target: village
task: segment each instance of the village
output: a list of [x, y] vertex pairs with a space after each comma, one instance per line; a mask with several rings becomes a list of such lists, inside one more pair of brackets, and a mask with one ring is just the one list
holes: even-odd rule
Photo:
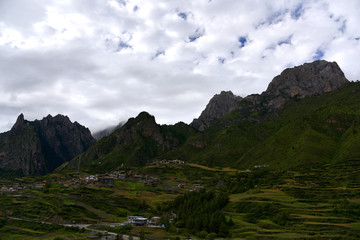
[[[116, 170], [103, 174], [99, 174], [87, 175], [83, 174], [80, 176], [69, 178], [62, 177], [54, 179], [55, 178], [45, 178], [40, 181], [30, 183], [26, 183], [26, 180], [18, 179], [12, 182], [0, 182], [0, 194], [9, 194], [15, 199], [28, 196], [30, 191], [38, 190], [39, 191], [45, 191], [53, 186], [64, 187], [62, 188], [81, 187], [104, 187], [111, 188], [116, 187], [116, 182], [144, 183], [144, 186], [151, 187], [161, 186], [166, 191], [174, 193], [186, 191], [198, 191], [205, 188], [200, 184], [192, 184], [187, 186], [184, 182], [177, 183], [176, 185], [169, 185], [162, 181], [157, 177], [143, 174], [132, 170]], [[117, 223], [112, 223], [100, 222], [97, 224], [117, 227], [129, 225], [153, 228], [163, 228], [164, 226], [160, 224], [160, 217], [156, 216], [150, 217], [149, 218], [142, 216], [128, 216], [126, 221]], [[175, 164], [173, 165], [185, 164], [185, 161], [175, 160], [164, 160], [155, 162], [150, 165]], [[75, 221], [66, 221], [58, 224], [65, 224], [65, 226], [73, 226], [81, 228], [89, 225], [85, 223], [78, 223]], [[12, 217], [12, 212], [5, 210], [0, 212], [0, 216]]]
[[[143, 182], [145, 186], [153, 186], [161, 184], [161, 183], [158, 177], [147, 175], [142, 174], [135, 171], [127, 170], [117, 170], [103, 174], [86, 175], [67, 179], [62, 178], [54, 179], [49, 179], [31, 183], [27, 183], [15, 181], [10, 183], [4, 183], [0, 185], [0, 194], [9, 193], [15, 193], [27, 189], [42, 189], [49, 185], [55, 184], [62, 185], [65, 187], [70, 187], [72, 186], [77, 187], [89, 185], [99, 185], [97, 186], [105, 185], [110, 187], [114, 185], [116, 180], [131, 182]], [[182, 165], [186, 163], [181, 160], [159, 160], [151, 163], [151, 165]], [[204, 188], [199, 184], [194, 184], [190, 191], [194, 190], [198, 190]], [[176, 188], [185, 188], [185, 183], [179, 183]]]
[[20, 191], [27, 189], [40, 189], [44, 188], [49, 184], [55, 184], [62, 185], [65, 187], [75, 186], [76, 187], [84, 186], [92, 184], [95, 185], [102, 185], [113, 186], [116, 180], [127, 181], [140, 182], [144, 182], [145, 185], [153, 185], [159, 182], [158, 178], [146, 175], [138, 174], [132, 171], [114, 171], [104, 174], [99, 174], [83, 176], [66, 179], [61, 178], [59, 179], [43, 180], [38, 182], [32, 183], [13, 182], [11, 183], [2, 185], [0, 189], [0, 193], [12, 193]]
[[[16, 179], [12, 182], [0, 181], [0, 194], [7, 194], [12, 197], [14, 202], [20, 202], [28, 198], [34, 193], [38, 192], [43, 194], [54, 189], [59, 189], [56, 191], [65, 191], [63, 189], [72, 189], [83, 188], [106, 189], [117, 191], [121, 188], [131, 189], [131, 186], [140, 186], [147, 187], [148, 191], [158, 191], [160, 188], [164, 193], [175, 194], [197, 191], [201, 191], [205, 187], [200, 180], [196, 178], [190, 182], [184, 179], [180, 180], [172, 180], [161, 178], [157, 175], [147, 171], [143, 172], [121, 167], [120, 169], [102, 174], [84, 174], [72, 173], [66, 176], [56, 174], [43, 177], [39, 177], [34, 181], [29, 183], [27, 178], [20, 178]], [[130, 228], [165, 229], [166, 227], [161, 220], [160, 216], [146, 214], [142, 216], [141, 212], [129, 212], [124, 216], [116, 221], [115, 219], [108, 221], [104, 219], [100, 221], [94, 221], [67, 219], [60, 219], [56, 221], [51, 217], [42, 218], [41, 220], [34, 220], [23, 217], [17, 218], [11, 211], [5, 210], [0, 213], [0, 215], [9, 219], [61, 225], [68, 227], [82, 229], [90, 231], [87, 239], [115, 239], [115, 232]], [[148, 165], [150, 169], [159, 167], [159, 169], [170, 166], [177, 168], [181, 165], [186, 165], [185, 161], [177, 160], [161, 160], [152, 162]], [[72, 194], [69, 201], [76, 205], [79, 195]], [[142, 196], [142, 190], [132, 190], [135, 198]], [[168, 216], [170, 224], [177, 216]], [[127, 239], [128, 235], [123, 235], [123, 239]], [[221, 182], [215, 186], [225, 184]], [[132, 239], [139, 239], [134, 235]], [[86, 204], [80, 203], [87, 208]], [[247, 169], [247, 173], [252, 172]], [[190, 165], [192, 167], [200, 167]]]
[[[162, 181], [157, 177], [131, 170], [117, 170], [102, 174], [97, 174], [87, 175], [83, 174], [79, 176], [68, 178], [61, 176], [57, 178], [46, 177], [39, 181], [27, 183], [26, 178], [22, 179], [16, 179], [12, 182], [0, 182], [0, 194], [8, 194], [13, 198], [15, 202], [22, 197], [28, 197], [30, 192], [36, 191], [45, 192], [52, 187], [68, 188], [81, 187], [116, 188], [117, 183], [121, 182], [138, 183], [143, 183], [144, 186], [151, 187], [161, 186], [165, 190], [175, 193], [181, 191], [198, 191], [205, 188], [200, 184], [187, 184], [184, 182], [179, 182], [178, 184], [171, 186]], [[0, 212], [0, 215], [9, 219], [21, 221], [27, 221], [44, 224], [58, 224], [67, 227], [83, 229], [91, 232], [86, 239], [109, 239], [114, 239], [118, 236], [110, 230], [113, 229], [126, 228], [130, 227], [155, 228], [164, 229], [165, 225], [161, 223], [161, 216], [153, 216], [131, 215], [127, 216], [125, 221], [121, 222], [108, 222], [100, 221], [95, 223], [71, 221], [62, 221], [55, 223], [50, 219], [35, 220], [14, 216], [12, 211], [5, 210]], [[153, 165], [184, 164], [184, 162], [179, 160], [163, 160], [151, 164]], [[130, 239], [130, 236], [124, 234], [121, 239]], [[108, 227], [110, 231], [98, 230], [103, 227]], [[131, 239], [138, 239], [140, 238], [132, 235]]]

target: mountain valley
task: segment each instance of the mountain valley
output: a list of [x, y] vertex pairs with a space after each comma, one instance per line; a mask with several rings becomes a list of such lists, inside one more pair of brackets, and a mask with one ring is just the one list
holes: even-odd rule
[[[230, 91], [224, 91], [214, 96], [199, 117], [189, 124], [181, 122], [174, 125], [159, 125], [150, 113], [142, 112], [137, 116], [118, 126], [107, 130], [94, 138], [87, 128], [63, 115], [49, 116], [41, 120], [27, 121], [21, 113], [10, 131], [0, 134], [0, 238], [25, 240], [38, 239], [85, 239], [92, 234], [103, 238], [180, 239], [359, 239], [360, 232], [360, 82], [349, 82], [336, 63], [322, 60], [287, 69], [273, 79], [265, 92], [244, 97], [236, 96]], [[137, 216], [147, 220], [158, 219], [156, 227], [149, 222], [141, 226], [129, 222], [130, 216]]]

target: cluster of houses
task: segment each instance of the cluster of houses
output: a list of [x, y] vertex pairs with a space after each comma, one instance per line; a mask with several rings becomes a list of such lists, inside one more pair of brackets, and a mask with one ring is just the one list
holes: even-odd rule
[[255, 165], [254, 168], [267, 168], [271, 166], [266, 164], [264, 165]]
[[10, 185], [5, 185], [1, 186], [0, 191], [0, 193], [12, 193], [20, 191], [26, 189], [40, 189], [44, 188], [44, 187], [46, 183], [44, 182], [34, 183], [26, 184], [14, 182], [15, 183], [8, 184]]
[[204, 186], [203, 186], [199, 184], [194, 184], [192, 189], [189, 191], [201, 191], [199, 190], [204, 189]]
[[135, 226], [139, 226], [156, 227], [162, 227], [160, 221], [160, 217], [155, 216], [150, 218], [148, 218], [141, 216], [128, 216], [127, 221], [127, 223], [132, 225]]
[[176, 165], [185, 164], [185, 162], [181, 160], [177, 160], [178, 159], [174, 160], [161, 160], [153, 161], [152, 163], [157, 165], [162, 164], [171, 164]]
[[113, 172], [97, 176], [97, 184], [103, 185], [107, 185], [111, 186], [114, 185], [114, 181], [117, 180], [128, 181], [139, 182], [143, 182], [145, 186], [154, 186], [160, 184], [160, 180], [159, 178], [147, 175], [140, 174], [130, 171], [126, 172]]
[[[81, 186], [90, 184], [105, 185], [113, 185], [115, 180], [120, 180], [135, 179], [142, 179], [143, 177], [142, 175], [138, 176], [130, 171], [129, 172], [121, 171], [115, 171], [110, 173], [99, 175], [101, 174], [92, 175], [69, 179], [53, 179], [50, 184], [58, 184], [62, 185], [66, 187], [75, 186]], [[27, 189], [43, 189], [46, 185], [46, 181], [40, 181], [42, 182], [30, 183], [28, 184], [16, 182], [0, 186], [0, 193], [11, 193]], [[149, 178], [153, 183], [153, 179]]]
[[100, 174], [92, 175], [76, 178], [64, 180], [56, 180], [55, 183], [60, 184], [62, 184], [67, 187], [70, 186], [77, 186], [91, 184], [109, 185], [113, 185], [115, 180], [124, 180], [131, 176], [131, 172], [119, 171], [115, 171], [105, 174]]
[[137, 174], [131, 171], [114, 171], [104, 174], [100, 174], [92, 175], [76, 178], [65, 180], [55, 180], [54, 183], [61, 184], [67, 187], [72, 186], [76, 186], [92, 184], [97, 185], [104, 185], [113, 186], [116, 180], [127, 181], [143, 182], [149, 186], [153, 186], [159, 183], [159, 179], [148, 175]]
[[[161, 184], [161, 182], [159, 178], [147, 175], [140, 174], [132, 171], [122, 171], [118, 170], [104, 174], [100, 174], [77, 177], [70, 179], [53, 179], [50, 184], [59, 184], [65, 187], [75, 186], [76, 187], [83, 186], [91, 184], [98, 185], [102, 185], [113, 186], [116, 180], [127, 181], [139, 182], [143, 182], [145, 186], [155, 186]], [[46, 181], [40, 181], [42, 182], [31, 183], [27, 184], [14, 182], [6, 185], [0, 186], [0, 193], [15, 193], [22, 190], [27, 189], [42, 189], [47, 185]], [[159, 162], [162, 164], [184, 164], [184, 161], [178, 160], [163, 160]], [[195, 184], [190, 191], [198, 191], [205, 187], [199, 184]], [[172, 189], [169, 189], [173, 191], [178, 191], [174, 188], [185, 188], [185, 183], [180, 183]], [[172, 187], [171, 185], [166, 187]]]

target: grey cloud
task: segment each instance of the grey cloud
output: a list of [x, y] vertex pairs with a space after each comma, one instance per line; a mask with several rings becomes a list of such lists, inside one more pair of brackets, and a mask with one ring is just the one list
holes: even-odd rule
[[[243, 96], [264, 91], [271, 79], [285, 68], [320, 58], [338, 62], [349, 79], [360, 79], [358, 64], [360, 48], [358, 29], [360, 18], [356, 10], [359, 6], [358, 0], [339, 3], [332, 1], [273, 1], [269, 2], [224, 0], [207, 2], [197, 1], [119, 1], [114, 6], [102, 0], [81, 0], [58, 3], [33, 0], [24, 4], [24, 10], [31, 10], [30, 2], [37, 6], [37, 11], [22, 14], [18, 7], [21, 1], [0, 1], [0, 31], [13, 30], [20, 32], [20, 38], [12, 46], [0, 36], [0, 110], [0, 131], [9, 130], [20, 111], [30, 120], [52, 114], [66, 114], [73, 120], [85, 125], [93, 131], [118, 123], [136, 115], [141, 111], [147, 111], [154, 115], [159, 123], [189, 122], [199, 115], [211, 97], [222, 90], [231, 90], [235, 93]], [[62, 25], [49, 21], [45, 7], [51, 7], [52, 11], [72, 19], [69, 25]], [[5, 10], [2, 6], [14, 15], [1, 15]], [[33, 24], [38, 24], [39, 32], [35, 31]], [[67, 32], [61, 32], [65, 27]]]
[[32, 27], [32, 24], [43, 19], [46, 15], [45, 11], [45, 7], [41, 0], [29, 0], [25, 1], [21, 0], [0, 0], [0, 22], [5, 22], [11, 27], [21, 30], [24, 34], [28, 34], [28, 29]]

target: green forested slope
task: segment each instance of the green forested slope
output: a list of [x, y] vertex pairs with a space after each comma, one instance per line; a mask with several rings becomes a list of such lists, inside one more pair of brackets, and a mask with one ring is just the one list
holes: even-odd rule
[[243, 112], [237, 110], [220, 118], [210, 127], [204, 131], [200, 132], [183, 123], [170, 126], [156, 124], [154, 117], [142, 112], [138, 117], [131, 119], [122, 127], [109, 136], [99, 141], [86, 152], [71, 161], [66, 168], [71, 169], [77, 169], [80, 161], [81, 170], [114, 170], [123, 164], [129, 166], [142, 166], [154, 160], [171, 159], [180, 159], [187, 162], [198, 163], [214, 167], [234, 167], [240, 169], [252, 168], [256, 165], [267, 165], [275, 169], [284, 169], [300, 167], [318, 166], [323, 164], [360, 159], [360, 98], [360, 83], [350, 83], [342, 89], [319, 96], [309, 97], [301, 100], [297, 99], [290, 100], [281, 110], [269, 111], [260, 104], [251, 109], [247, 108], [249, 116], [245, 121]]
[[250, 167], [257, 164], [265, 164], [275, 168], [285, 168], [303, 166], [309, 166], [349, 160], [360, 160], [359, 148], [360, 138], [358, 130], [358, 125], [360, 118], [360, 87], [359, 83], [352, 83], [342, 90], [327, 94], [323, 96], [309, 98], [296, 102], [289, 102], [280, 116], [264, 122], [259, 125], [264, 125], [269, 128], [276, 129], [274, 134], [263, 142], [254, 146], [245, 154], [237, 160], [235, 165], [239, 167]]
[[164, 153], [183, 144], [188, 137], [196, 133], [194, 129], [183, 123], [179, 123], [172, 126], [161, 126], [155, 123], [155, 118], [147, 113], [141, 112], [136, 118], [132, 118], [123, 126], [110, 135], [102, 139], [92, 146], [89, 150], [75, 158], [67, 164], [63, 165], [58, 171], [63, 169], [72, 170], [78, 169], [82, 171], [103, 172], [114, 170], [124, 166], [139, 167], [143, 166]]

